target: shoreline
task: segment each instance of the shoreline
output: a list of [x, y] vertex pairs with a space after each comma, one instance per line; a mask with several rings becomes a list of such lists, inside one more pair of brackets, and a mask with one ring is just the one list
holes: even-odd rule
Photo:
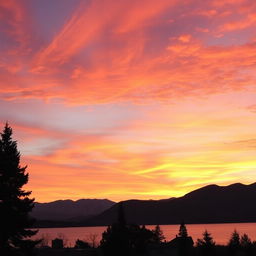
[[[53, 228], [76, 228], [93, 227], [107, 227], [112, 224], [102, 225], [88, 225], [70, 224], [69, 226], [67, 222], [67, 225], [59, 225], [61, 226], [56, 225], [34, 226], [30, 228], [34, 229]], [[242, 221], [232, 222], [234, 221], [228, 222], [215, 222], [193, 223], [186, 223], [186, 225], [208, 225], [213, 224], [211, 225], [217, 224], [215, 225], [222, 224], [247, 224], [256, 223], [256, 219], [255, 221]], [[137, 225], [153, 226], [160, 225], [158, 226], [176, 225], [180, 225], [180, 223], [162, 224], [153, 224], [149, 223], [151, 224], [139, 224]]]

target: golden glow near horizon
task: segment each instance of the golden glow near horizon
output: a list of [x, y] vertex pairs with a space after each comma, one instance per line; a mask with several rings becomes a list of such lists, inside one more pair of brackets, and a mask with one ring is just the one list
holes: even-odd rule
[[141, 199], [157, 199], [181, 196], [194, 189], [210, 184], [226, 185], [238, 182], [248, 184], [256, 181], [256, 31], [256, 2], [248, 0], [213, 0], [209, 1], [189, 0], [185, 2], [173, 0], [109, 1], [96, 0], [88, 1], [74, 0], [50, 1], [0, 1], [1, 40], [0, 51], [0, 100], [2, 125], [7, 119], [14, 130], [14, 139], [18, 139], [18, 146], [22, 156], [22, 163], [27, 164], [30, 176], [29, 187], [37, 201], [44, 202], [60, 199], [107, 198], [116, 201], [134, 198]]

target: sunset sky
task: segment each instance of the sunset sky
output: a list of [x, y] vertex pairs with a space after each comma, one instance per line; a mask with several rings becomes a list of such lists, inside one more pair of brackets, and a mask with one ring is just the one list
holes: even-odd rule
[[0, 119], [3, 126], [7, 120], [13, 129], [22, 157], [22, 165], [27, 165], [30, 178], [27, 188], [33, 191], [36, 201], [45, 202], [61, 199], [106, 198], [116, 201], [130, 199], [157, 199], [181, 196], [197, 188], [210, 184], [225, 185], [238, 182], [247, 184], [256, 182], [256, 1], [246, 0], [104, 0], [0, 0]]

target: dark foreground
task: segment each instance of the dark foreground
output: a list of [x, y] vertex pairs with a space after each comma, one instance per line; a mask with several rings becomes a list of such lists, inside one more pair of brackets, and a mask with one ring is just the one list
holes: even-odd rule
[[[181, 252], [177, 249], [172, 248], [168, 248], [168, 246], [164, 246], [156, 248], [151, 248], [145, 252], [141, 253], [134, 253], [129, 254], [132, 256], [256, 256], [256, 247], [245, 250], [230, 251], [230, 249], [226, 246], [216, 245], [213, 251], [209, 251], [209, 252], [201, 250], [195, 246], [190, 252]], [[73, 248], [54, 249], [50, 248], [39, 248], [35, 250], [37, 256], [104, 256], [103, 252], [98, 248], [79, 249]], [[118, 255], [123, 256], [121, 253]], [[112, 256], [111, 254], [107, 256]]]
[[67, 248], [60, 249], [44, 248], [38, 248], [40, 249], [36, 249], [36, 255], [39, 256], [96, 256], [100, 255], [98, 249], [85, 249]]
[[197, 241], [193, 241], [193, 237], [189, 236], [185, 225], [183, 222], [180, 226], [179, 232], [174, 239], [170, 241], [166, 241], [160, 228], [158, 225], [152, 230], [147, 229], [145, 226], [131, 225], [126, 225], [121, 217], [119, 222], [108, 227], [107, 230], [103, 232], [101, 241], [97, 248], [85, 241], [77, 240], [74, 248], [64, 248], [63, 240], [57, 238], [52, 241], [52, 248], [46, 247], [37, 248], [36, 252], [38, 256], [111, 256], [252, 256], [256, 256], [256, 241], [252, 241], [246, 234], [241, 235], [235, 230], [232, 234], [230, 239], [226, 245], [218, 245], [215, 243], [211, 234], [206, 231], [203, 234], [202, 239], [197, 239]]

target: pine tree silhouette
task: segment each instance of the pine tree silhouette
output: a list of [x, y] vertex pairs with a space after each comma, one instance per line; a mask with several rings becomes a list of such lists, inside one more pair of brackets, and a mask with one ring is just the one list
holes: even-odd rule
[[163, 232], [158, 224], [157, 226], [156, 224], [155, 229], [152, 230], [153, 234], [153, 243], [160, 244], [165, 238], [164, 234], [163, 236]]
[[102, 237], [100, 248], [101, 246], [103, 253], [103, 255], [110, 256], [118, 256], [120, 255], [127, 256], [130, 254], [129, 233], [128, 227], [126, 223], [122, 201], [118, 205], [118, 210], [117, 223], [115, 223], [109, 226], [106, 231], [103, 232]]
[[203, 238], [197, 240], [197, 246], [199, 249], [202, 255], [206, 256], [210, 255], [214, 255], [215, 253], [215, 242], [214, 242], [212, 237], [210, 233], [206, 230], [205, 231], [203, 234]]
[[23, 190], [22, 188], [28, 181], [28, 173], [26, 173], [26, 167], [20, 167], [20, 154], [17, 148], [17, 142], [12, 140], [12, 129], [6, 122], [0, 141], [0, 211], [1, 215], [0, 222], [0, 255], [13, 255], [19, 252], [19, 255], [29, 255], [37, 242], [27, 239], [38, 232], [27, 229], [33, 222], [29, 215], [29, 213], [32, 209], [34, 205], [34, 199], [28, 199], [31, 192]]
[[180, 225], [178, 236], [183, 238], [188, 237], [187, 229], [183, 221]]
[[232, 255], [238, 252], [241, 246], [240, 241], [240, 237], [239, 233], [235, 230], [234, 230], [228, 243], [229, 254]]
[[156, 238], [159, 244], [163, 238], [162, 232], [159, 226], [155, 229], [156, 233], [153, 231], [148, 229], [144, 226], [140, 227], [139, 225], [133, 224], [127, 224], [125, 217], [124, 207], [123, 202], [119, 202], [117, 206], [118, 207], [117, 212], [117, 222], [112, 224], [113, 225], [108, 226], [107, 230], [102, 233], [102, 239], [100, 243], [100, 247], [104, 256], [120, 256], [141, 255], [145, 255], [148, 249], [148, 245], [156, 242]]
[[123, 202], [121, 202], [119, 203], [118, 214], [118, 223], [120, 227], [124, 227], [126, 226], [126, 222], [125, 215], [123, 207]]
[[247, 234], [243, 234], [241, 237], [240, 242], [241, 248], [243, 252], [247, 255], [252, 255], [253, 244], [251, 240]]
[[178, 255], [181, 256], [190, 256], [192, 248], [193, 248], [193, 241], [191, 237], [189, 236], [188, 235], [187, 228], [183, 221], [180, 226], [178, 236], [176, 238], [178, 242]]

